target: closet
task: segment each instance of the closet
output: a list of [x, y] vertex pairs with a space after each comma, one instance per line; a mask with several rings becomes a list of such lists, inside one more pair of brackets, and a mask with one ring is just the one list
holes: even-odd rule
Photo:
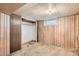
[[28, 21], [24, 19], [26, 21], [22, 21], [21, 24], [21, 43], [23, 44], [33, 40], [37, 41], [36, 38], [36, 23], [32, 21]]

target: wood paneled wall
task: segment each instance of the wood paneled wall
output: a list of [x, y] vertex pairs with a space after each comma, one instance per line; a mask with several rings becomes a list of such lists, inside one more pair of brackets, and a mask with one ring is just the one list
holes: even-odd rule
[[9, 47], [10, 43], [9, 45], [10, 41], [9, 43], [10, 39], [10, 16], [3, 13], [0, 13], [0, 56], [3, 56], [11, 54], [10, 53], [10, 45]]
[[60, 17], [58, 20], [58, 25], [49, 27], [44, 26], [44, 21], [39, 21], [37, 22], [38, 26], [38, 42], [45, 43], [46, 44], [58, 46], [69, 49], [78, 50], [79, 42], [79, 33], [78, 35], [79, 31], [79, 15], [72, 15], [74, 16]]
[[21, 17], [17, 15], [13, 14], [12, 13], [11, 17], [10, 21], [11, 19], [10, 26], [10, 51], [11, 53], [17, 50], [21, 49]]

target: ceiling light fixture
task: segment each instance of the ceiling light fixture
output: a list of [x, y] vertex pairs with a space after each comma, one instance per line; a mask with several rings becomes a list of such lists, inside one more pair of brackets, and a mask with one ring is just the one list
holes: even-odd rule
[[46, 14], [52, 15], [54, 11], [54, 8], [52, 8], [52, 4], [49, 4], [48, 9], [47, 11], [46, 9]]

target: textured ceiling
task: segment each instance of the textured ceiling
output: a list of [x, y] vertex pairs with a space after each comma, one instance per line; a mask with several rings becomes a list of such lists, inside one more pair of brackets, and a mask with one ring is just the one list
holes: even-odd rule
[[7, 14], [11, 14], [17, 9], [24, 5], [24, 3], [0, 3], [0, 12], [2, 12]]
[[45, 20], [52, 19], [57, 17], [66, 16], [78, 13], [79, 11], [79, 4], [77, 3], [73, 4], [73, 3], [68, 4], [66, 3], [61, 4], [63, 3], [55, 3], [57, 4], [53, 3], [52, 4], [53, 11], [52, 15], [50, 15], [46, 14], [46, 12], [48, 9], [49, 4], [47, 3], [36, 3], [38, 4], [34, 3], [32, 4], [26, 4], [14, 12], [16, 14], [20, 15], [25, 18], [27, 19], [28, 17], [28, 19], [39, 20]]

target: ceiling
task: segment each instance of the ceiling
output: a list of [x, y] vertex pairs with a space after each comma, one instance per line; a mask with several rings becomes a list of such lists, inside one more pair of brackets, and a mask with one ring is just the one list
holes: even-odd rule
[[14, 12], [14, 13], [18, 15], [20, 15], [26, 19], [35, 20], [46, 20], [53, 19], [57, 17], [66, 16], [75, 14], [79, 12], [79, 4], [77, 3], [72, 4], [74, 3], [52, 3], [52, 9], [53, 11], [52, 15], [46, 14], [46, 12], [48, 9], [49, 4], [47, 3], [29, 3], [24, 5], [20, 8], [18, 9]]
[[2, 12], [6, 14], [11, 14], [17, 9], [24, 5], [24, 3], [0, 3], [0, 12]]

